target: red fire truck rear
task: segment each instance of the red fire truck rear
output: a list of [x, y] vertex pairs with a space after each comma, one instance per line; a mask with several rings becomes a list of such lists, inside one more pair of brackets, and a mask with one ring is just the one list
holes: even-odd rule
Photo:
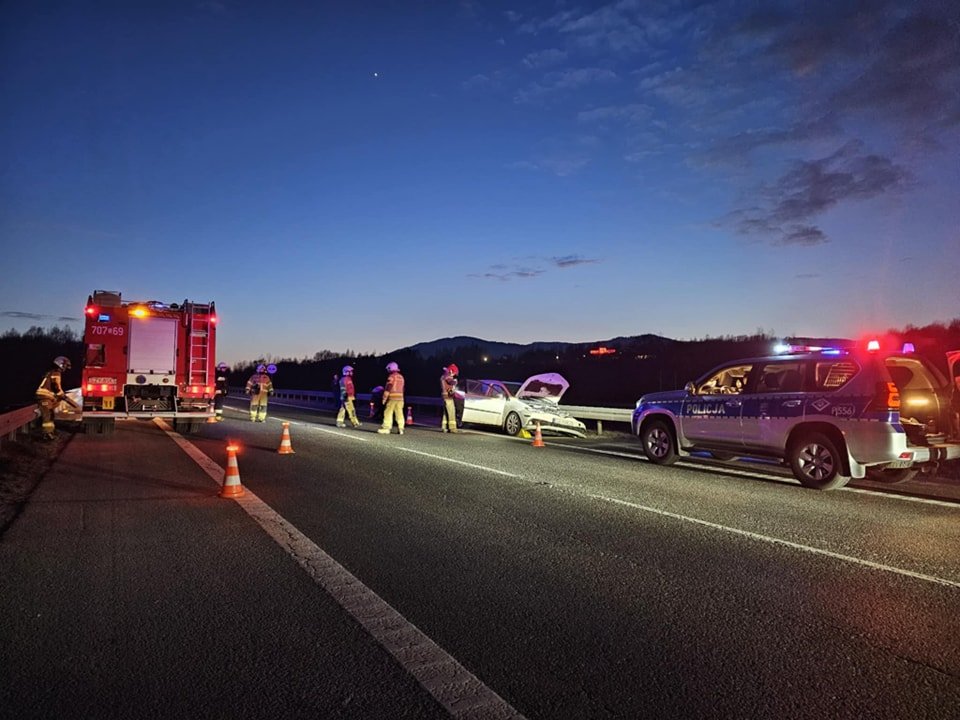
[[82, 379], [83, 410], [82, 419], [88, 432], [111, 433], [116, 418], [171, 418], [177, 431], [193, 432], [214, 413], [215, 357], [215, 331], [217, 320], [214, 302], [200, 303], [188, 301], [167, 304], [156, 301], [123, 301], [120, 292], [96, 290], [88, 299], [85, 311], [85, 360]]

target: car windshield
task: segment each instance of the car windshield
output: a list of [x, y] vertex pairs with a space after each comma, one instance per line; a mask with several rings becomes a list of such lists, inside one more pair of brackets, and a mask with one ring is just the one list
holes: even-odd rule
[[467, 395], [486, 397], [502, 397], [511, 398], [515, 396], [522, 383], [490, 380], [465, 380], [463, 386], [464, 391]]

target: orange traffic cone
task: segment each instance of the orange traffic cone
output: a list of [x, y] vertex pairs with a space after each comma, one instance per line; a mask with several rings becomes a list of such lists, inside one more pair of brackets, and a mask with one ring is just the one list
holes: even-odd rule
[[414, 424], [412, 413], [412, 406], [408, 406], [406, 419], [405, 422], [406, 425], [410, 425]]
[[280, 454], [294, 454], [295, 451], [293, 450], [289, 431], [289, 422], [283, 422], [282, 424], [283, 428], [281, 442], [277, 452]]
[[236, 456], [237, 446], [233, 445], [228, 445], [226, 449], [228, 454], [227, 465], [223, 485], [221, 490], [220, 497], [231, 498], [236, 498], [244, 495], [244, 490], [241, 483]]
[[535, 434], [532, 443], [532, 447], [545, 447], [542, 437], [540, 424], [539, 421], [536, 424]]

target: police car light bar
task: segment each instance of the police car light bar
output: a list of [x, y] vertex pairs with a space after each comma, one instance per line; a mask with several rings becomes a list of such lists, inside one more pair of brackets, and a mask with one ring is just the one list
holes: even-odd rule
[[915, 347], [913, 343], [909, 342], [904, 342], [902, 349], [902, 353], [906, 354], [915, 353]]
[[826, 346], [803, 345], [783, 343], [778, 343], [774, 348], [774, 354], [781, 354], [812, 353], [819, 353], [827, 355], [840, 355], [846, 352], [843, 348]]

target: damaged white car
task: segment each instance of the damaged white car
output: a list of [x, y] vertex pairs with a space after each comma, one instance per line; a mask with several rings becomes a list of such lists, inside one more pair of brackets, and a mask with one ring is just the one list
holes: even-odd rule
[[585, 425], [559, 408], [558, 403], [570, 384], [558, 373], [546, 373], [529, 377], [523, 384], [496, 380], [464, 380], [458, 389], [463, 399], [463, 423], [498, 427], [508, 434], [517, 435], [524, 430], [534, 432], [538, 422], [543, 432], [552, 432], [578, 437], [585, 437]]

